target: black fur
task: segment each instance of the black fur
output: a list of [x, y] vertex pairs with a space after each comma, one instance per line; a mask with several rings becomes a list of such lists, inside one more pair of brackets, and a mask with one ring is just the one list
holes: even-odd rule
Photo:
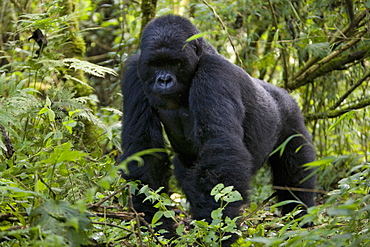
[[[191, 206], [191, 213], [195, 219], [205, 219], [210, 222], [211, 211], [220, 206], [209, 193], [216, 184], [232, 185], [242, 194], [244, 201], [236, 202], [229, 205], [224, 214], [232, 218], [239, 215], [241, 207], [246, 203], [248, 187], [252, 177], [267, 160], [273, 169], [274, 185], [310, 189], [314, 189], [315, 179], [314, 175], [300, 184], [301, 180], [308, 176], [313, 170], [305, 170], [302, 165], [315, 159], [315, 153], [297, 103], [293, 99], [286, 91], [263, 81], [251, 77], [239, 67], [231, 63], [215, 51], [202, 37], [189, 42], [184, 41], [200, 31], [187, 20], [178, 16], [169, 15], [155, 19], [148, 24], [143, 33], [139, 54], [132, 57], [126, 64], [122, 85], [122, 90], [124, 97], [124, 113], [122, 137], [122, 143], [125, 154], [120, 157], [121, 161], [139, 151], [151, 148], [163, 148], [162, 123], [176, 155], [173, 161], [175, 175]], [[170, 173], [170, 161], [166, 154], [162, 153], [157, 157], [149, 155], [144, 157], [145, 164], [140, 167], [134, 162], [129, 164], [129, 174], [123, 174], [126, 179], [140, 180], [155, 189], [163, 185], [167, 190]], [[277, 190], [279, 201], [299, 198], [306, 207], [314, 206], [313, 193], [282, 190]], [[156, 210], [148, 203], [142, 204], [142, 197], [135, 197], [136, 210], [145, 212], [149, 222]], [[270, 153], [289, 137], [298, 133], [303, 136], [292, 138], [281, 157], [279, 152], [270, 157]], [[290, 212], [297, 205], [289, 204], [282, 208], [283, 213]]]

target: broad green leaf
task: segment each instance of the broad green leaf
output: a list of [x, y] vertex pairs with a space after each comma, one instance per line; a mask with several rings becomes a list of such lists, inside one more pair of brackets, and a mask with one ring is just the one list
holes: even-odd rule
[[55, 114], [53, 110], [49, 109], [48, 109], [47, 113], [48, 113], [49, 120], [50, 122], [54, 122], [55, 120]]
[[223, 208], [219, 208], [217, 209], [212, 211], [211, 214], [211, 218], [214, 219], [220, 219], [222, 218], [222, 214]]
[[163, 215], [167, 218], [174, 218], [175, 216], [175, 211], [171, 210], [167, 210], [166, 212], [165, 210]]
[[38, 113], [38, 115], [41, 115], [45, 113], [49, 110], [47, 107], [45, 107], [41, 109]]
[[60, 146], [55, 147], [53, 151], [50, 155], [48, 159], [42, 161], [42, 163], [49, 163], [54, 164], [65, 161], [76, 161], [78, 157], [83, 157], [87, 155], [86, 153], [79, 151], [75, 151], [71, 150], [73, 145], [69, 142], [65, 142], [67, 143], [64, 143]]
[[231, 192], [234, 188], [234, 186], [228, 186], [224, 188], [221, 190], [222, 195], [223, 194], [227, 194]]
[[219, 193], [224, 187], [225, 186], [221, 183], [219, 184], [218, 184], [212, 189], [210, 194], [213, 196]]
[[152, 219], [152, 224], [153, 224], [157, 223], [159, 219], [163, 216], [164, 212], [162, 211], [157, 211], [154, 215]]

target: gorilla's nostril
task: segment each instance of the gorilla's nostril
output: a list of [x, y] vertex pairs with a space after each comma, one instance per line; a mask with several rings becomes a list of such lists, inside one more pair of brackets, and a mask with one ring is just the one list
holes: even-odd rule
[[157, 76], [156, 81], [157, 86], [163, 89], [169, 88], [169, 87], [173, 86], [174, 82], [174, 78], [171, 75], [167, 74], [161, 74]]

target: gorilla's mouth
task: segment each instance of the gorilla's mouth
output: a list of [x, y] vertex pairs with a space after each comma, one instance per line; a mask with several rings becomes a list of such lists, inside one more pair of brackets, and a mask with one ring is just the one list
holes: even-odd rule
[[167, 109], [174, 109], [172, 110], [178, 109], [181, 107], [181, 103], [180, 96], [177, 94], [157, 94], [156, 97], [158, 100], [156, 106], [157, 104], [158, 108]]

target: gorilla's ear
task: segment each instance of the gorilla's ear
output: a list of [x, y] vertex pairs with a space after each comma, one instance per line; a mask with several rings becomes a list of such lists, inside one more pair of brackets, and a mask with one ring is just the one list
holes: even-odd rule
[[205, 40], [203, 38], [199, 38], [195, 40], [194, 41], [195, 45], [196, 53], [198, 56], [199, 58], [203, 53], [203, 48], [204, 48], [206, 44], [205, 45]]
[[202, 55], [204, 49], [207, 45], [207, 44], [203, 37], [205, 35], [209, 33], [205, 32], [203, 33], [197, 33], [193, 35], [186, 40], [186, 42], [191, 42], [191, 46], [195, 46], [195, 50], [198, 57]]
[[195, 39], [195, 42], [196, 54], [199, 56], [197, 57], [201, 56], [202, 52], [202, 47], [198, 38], [196, 41]]

